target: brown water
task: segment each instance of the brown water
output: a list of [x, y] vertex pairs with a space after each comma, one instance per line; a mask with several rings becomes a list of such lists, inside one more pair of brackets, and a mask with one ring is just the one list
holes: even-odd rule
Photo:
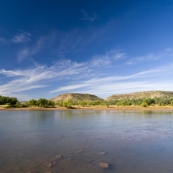
[[[44, 173], [48, 172], [57, 173], [113, 173], [173, 173], [173, 112], [169, 111], [154, 112], [150, 111], [93, 111], [75, 110], [71, 111], [67, 110], [65, 111], [0, 111], [0, 173]], [[99, 162], [104, 162], [109, 163], [109, 169], [103, 169], [99, 167]], [[103, 156], [101, 152], [105, 153]]]

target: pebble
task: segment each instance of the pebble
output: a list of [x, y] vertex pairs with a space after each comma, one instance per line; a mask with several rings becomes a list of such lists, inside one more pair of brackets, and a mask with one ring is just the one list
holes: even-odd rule
[[107, 154], [105, 153], [107, 152], [101, 152], [98, 154], [103, 155]]
[[99, 163], [99, 166], [102, 168], [109, 168], [109, 164], [107, 163]]
[[77, 153], [82, 153], [83, 151], [84, 150], [81, 150], [77, 151]]
[[62, 159], [63, 158], [62, 155], [58, 155], [54, 158], [57, 159]]
[[56, 165], [59, 160], [63, 158], [61, 155], [58, 155], [54, 157], [56, 158], [46, 164], [47, 167], [54, 167]]

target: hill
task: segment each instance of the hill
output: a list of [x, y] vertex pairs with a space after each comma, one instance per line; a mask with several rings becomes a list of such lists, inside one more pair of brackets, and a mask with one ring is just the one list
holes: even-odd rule
[[58, 102], [71, 100], [74, 101], [93, 101], [100, 100], [98, 101], [103, 101], [105, 100], [94, 95], [89, 94], [73, 93], [65, 93], [67, 94], [62, 94], [52, 99], [53, 101]]
[[137, 99], [141, 98], [140, 99], [150, 98], [154, 99], [152, 98], [173, 98], [173, 92], [169, 91], [147, 91], [143, 92], [137, 92], [126, 94], [118, 94], [110, 96], [105, 99], [107, 101], [115, 100], [130, 99]]

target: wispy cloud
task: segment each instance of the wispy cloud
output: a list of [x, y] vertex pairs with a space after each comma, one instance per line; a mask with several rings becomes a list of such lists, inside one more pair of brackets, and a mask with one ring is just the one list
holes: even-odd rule
[[31, 58], [31, 60], [33, 56], [37, 54], [47, 46], [51, 46], [50, 45], [52, 41], [53, 39], [54, 41], [55, 35], [54, 31], [53, 33], [49, 34], [50, 35], [40, 37], [33, 46], [29, 47], [22, 48], [18, 53], [17, 57], [19, 62], [20, 62], [26, 59]]
[[[60, 94], [66, 92], [77, 92], [97, 94], [101, 97], [105, 97], [117, 93], [125, 93], [134, 91], [153, 90], [172, 90], [173, 86], [173, 80], [171, 75], [173, 74], [173, 64], [165, 64], [165, 65], [144, 70], [131, 73], [130, 70], [126, 73], [124, 75], [116, 74], [116, 68], [112, 65], [117, 63], [126, 57], [125, 53], [117, 50], [111, 50], [102, 55], [98, 56], [94, 56], [89, 60], [85, 62], [80, 63], [72, 61], [68, 59], [62, 59], [53, 63], [51, 66], [40, 65], [36, 64], [33, 68], [22, 70], [10, 70], [0, 69], [0, 77], [5, 75], [6, 79], [5, 82], [1, 83], [0, 88], [0, 95], [10, 95], [15, 96], [23, 98], [24, 94], [26, 96], [25, 92], [30, 90], [34, 91], [35, 89], [37, 92], [30, 96], [38, 97], [42, 94], [40, 90], [46, 88], [46, 97], [54, 97], [54, 94]], [[121, 68], [126, 68], [129, 66], [125, 65]], [[114, 73], [110, 73], [111, 70]]]
[[[57, 32], [57, 36], [56, 40], [57, 40], [56, 44], [57, 46], [55, 51], [53, 52], [59, 56], [57, 57], [64, 58], [65, 58], [65, 55], [70, 52], [79, 51], [77, 50], [81, 49], [82, 40], [80, 31], [76, 29], [66, 32]], [[87, 40], [86, 41], [87, 43]]]
[[28, 57], [29, 57], [30, 53], [28, 49], [26, 48], [25, 48], [19, 52], [18, 55], [18, 61], [20, 62]]
[[[54, 81], [64, 80], [69, 77], [71, 76], [78, 75], [83, 73], [85, 69], [82, 65], [78, 64], [79, 63], [72, 62], [69, 60], [64, 60], [64, 62], [62, 61], [51, 66], [50, 67], [38, 65], [31, 69], [21, 70], [6, 70], [4, 69], [0, 70], [0, 75], [5, 75], [7, 78], [7, 82], [4, 84], [0, 85], [0, 95], [17, 95], [20, 97], [19, 93], [33, 89], [39, 88], [43, 88], [48, 86], [51, 84], [46, 84], [53, 80]], [[60, 66], [64, 63], [65, 64], [66, 62], [66, 66]], [[69, 65], [67, 63], [68, 61]]]
[[66, 86], [60, 87], [55, 90], [53, 90], [49, 93], [73, 92], [77, 92], [88, 93], [96, 94], [103, 97], [113, 94], [134, 92], [135, 91], [158, 90], [172, 90], [173, 84], [173, 80], [170, 79], [170, 74], [173, 73], [173, 65], [166, 65], [168, 66], [164, 66], [139, 72], [134, 74], [123, 76], [118, 76], [108, 77], [110, 76], [104, 77], [99, 77], [86, 80], [82, 81], [77, 84], [70, 84]]
[[52, 93], [62, 92], [63, 90], [63, 92], [70, 91], [83, 88], [86, 87], [88, 87], [88, 84], [83, 83], [83, 84], [76, 85], [72, 85], [58, 88], [59, 89], [53, 90], [49, 93], [53, 94]]
[[5, 45], [6, 44], [8, 43], [8, 40], [2, 37], [0, 37], [0, 43]]
[[17, 34], [11, 38], [0, 37], [0, 43], [6, 45], [12, 44], [23, 43], [30, 41], [31, 34], [27, 32], [21, 31], [21, 32]]
[[83, 18], [80, 20], [90, 21], [88, 22], [93, 22], [98, 19], [99, 19], [97, 14], [96, 13], [92, 13], [91, 15], [87, 12], [85, 10], [81, 10], [82, 14], [83, 14]]
[[12, 38], [12, 43], [21, 43], [28, 42], [30, 39], [31, 34], [27, 32], [22, 32], [14, 36], [13, 40]]
[[[22, 70], [9, 70], [1, 69], [0, 71], [0, 75], [3, 75], [7, 77], [7, 79], [6, 83], [1, 85], [0, 88], [0, 94], [4, 94], [13, 95], [19, 92], [27, 91], [33, 89], [47, 87], [54, 84], [61, 86], [63, 84], [61, 83], [56, 83], [59, 81], [64, 81], [68, 83], [68, 81], [86, 80], [87, 79], [91, 77], [96, 72], [95, 70], [101, 65], [99, 64], [93, 64], [94, 60], [92, 58], [90, 61], [79, 63], [66, 59], [62, 59], [58, 61], [57, 61], [51, 66], [50, 67], [42, 65], [37, 65], [34, 67], [30, 69]], [[62, 86], [66, 88], [63, 88], [58, 89], [58, 91], [62, 91], [70, 88], [67, 86], [68, 87]], [[105, 60], [104, 57], [102, 61], [103, 63], [102, 67], [103, 66], [108, 67], [106, 63], [103, 62]], [[77, 85], [79, 86], [75, 86], [75, 88], [81, 88], [81, 85]], [[27, 54], [28, 52], [27, 50], [23, 52]], [[50, 93], [55, 93], [56, 88], [55, 90]], [[73, 89], [74, 89], [73, 85], [71, 89]], [[120, 57], [119, 55], [116, 56]]]
[[164, 51], [156, 53], [150, 53], [144, 56], [132, 58], [125, 63], [129, 65], [134, 65], [134, 64], [146, 61], [151, 61], [155, 60], [154, 61], [164, 58], [172, 58], [173, 56], [173, 50], [172, 48], [168, 48], [164, 50]]
[[112, 50], [107, 52], [103, 55], [99, 56], [101, 55], [93, 56], [91, 63], [93, 66], [100, 66], [111, 65], [109, 64], [116, 62], [114, 61], [120, 60], [126, 58], [125, 53], [123, 52], [118, 51], [120, 50], [113, 50], [115, 49]]

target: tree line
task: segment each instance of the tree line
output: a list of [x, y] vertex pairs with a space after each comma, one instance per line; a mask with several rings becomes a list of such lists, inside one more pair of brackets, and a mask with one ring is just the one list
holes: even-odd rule
[[142, 98], [144, 99], [141, 98], [137, 99], [128, 99], [116, 100], [108, 102], [111, 104], [109, 105], [125, 106], [130, 106], [132, 105], [136, 106], [140, 106], [145, 107], [153, 105], [154, 107], [154, 105], [163, 106], [173, 106], [173, 98]]
[[21, 107], [28, 107], [32, 106], [43, 107], [53, 107], [55, 106], [55, 102], [51, 100], [48, 100], [44, 98], [37, 99], [39, 100], [32, 99], [26, 102], [20, 103], [17, 98], [13, 97], [1, 96], [0, 94], [0, 105], [5, 105], [5, 108], [16, 107], [20, 108]]
[[173, 98], [152, 98], [154, 99], [148, 98], [128, 99], [114, 100], [106, 101], [102, 100], [90, 101], [85, 100], [83, 101], [74, 101], [70, 100], [66, 101], [62, 101], [55, 103], [54, 101], [43, 98], [37, 99], [39, 100], [32, 99], [26, 102], [22, 103], [19, 102], [17, 98], [13, 97], [9, 97], [3, 96], [0, 95], [0, 105], [6, 105], [7, 109], [9, 107], [30, 107], [34, 106], [41, 107], [46, 107], [44, 108], [59, 106], [70, 108], [71, 108], [74, 106], [78, 106], [78, 105], [83, 107], [96, 106], [107, 106], [107, 107], [116, 105], [117, 106], [132, 106], [132, 105], [136, 106], [140, 106], [145, 107], [153, 105], [164, 106], [173, 106]]
[[46, 107], [55, 107], [55, 102], [51, 100], [48, 100], [44, 98], [41, 98], [37, 100], [33, 99], [30, 100], [25, 104], [29, 106]]
[[106, 103], [107, 102], [98, 100], [94, 101], [89, 101], [85, 100], [81, 101], [75, 101], [69, 100], [67, 101], [61, 101], [56, 103], [56, 105], [64, 107], [71, 108], [71, 107], [79, 105], [80, 106], [85, 107], [90, 106], [94, 106], [105, 105]]

